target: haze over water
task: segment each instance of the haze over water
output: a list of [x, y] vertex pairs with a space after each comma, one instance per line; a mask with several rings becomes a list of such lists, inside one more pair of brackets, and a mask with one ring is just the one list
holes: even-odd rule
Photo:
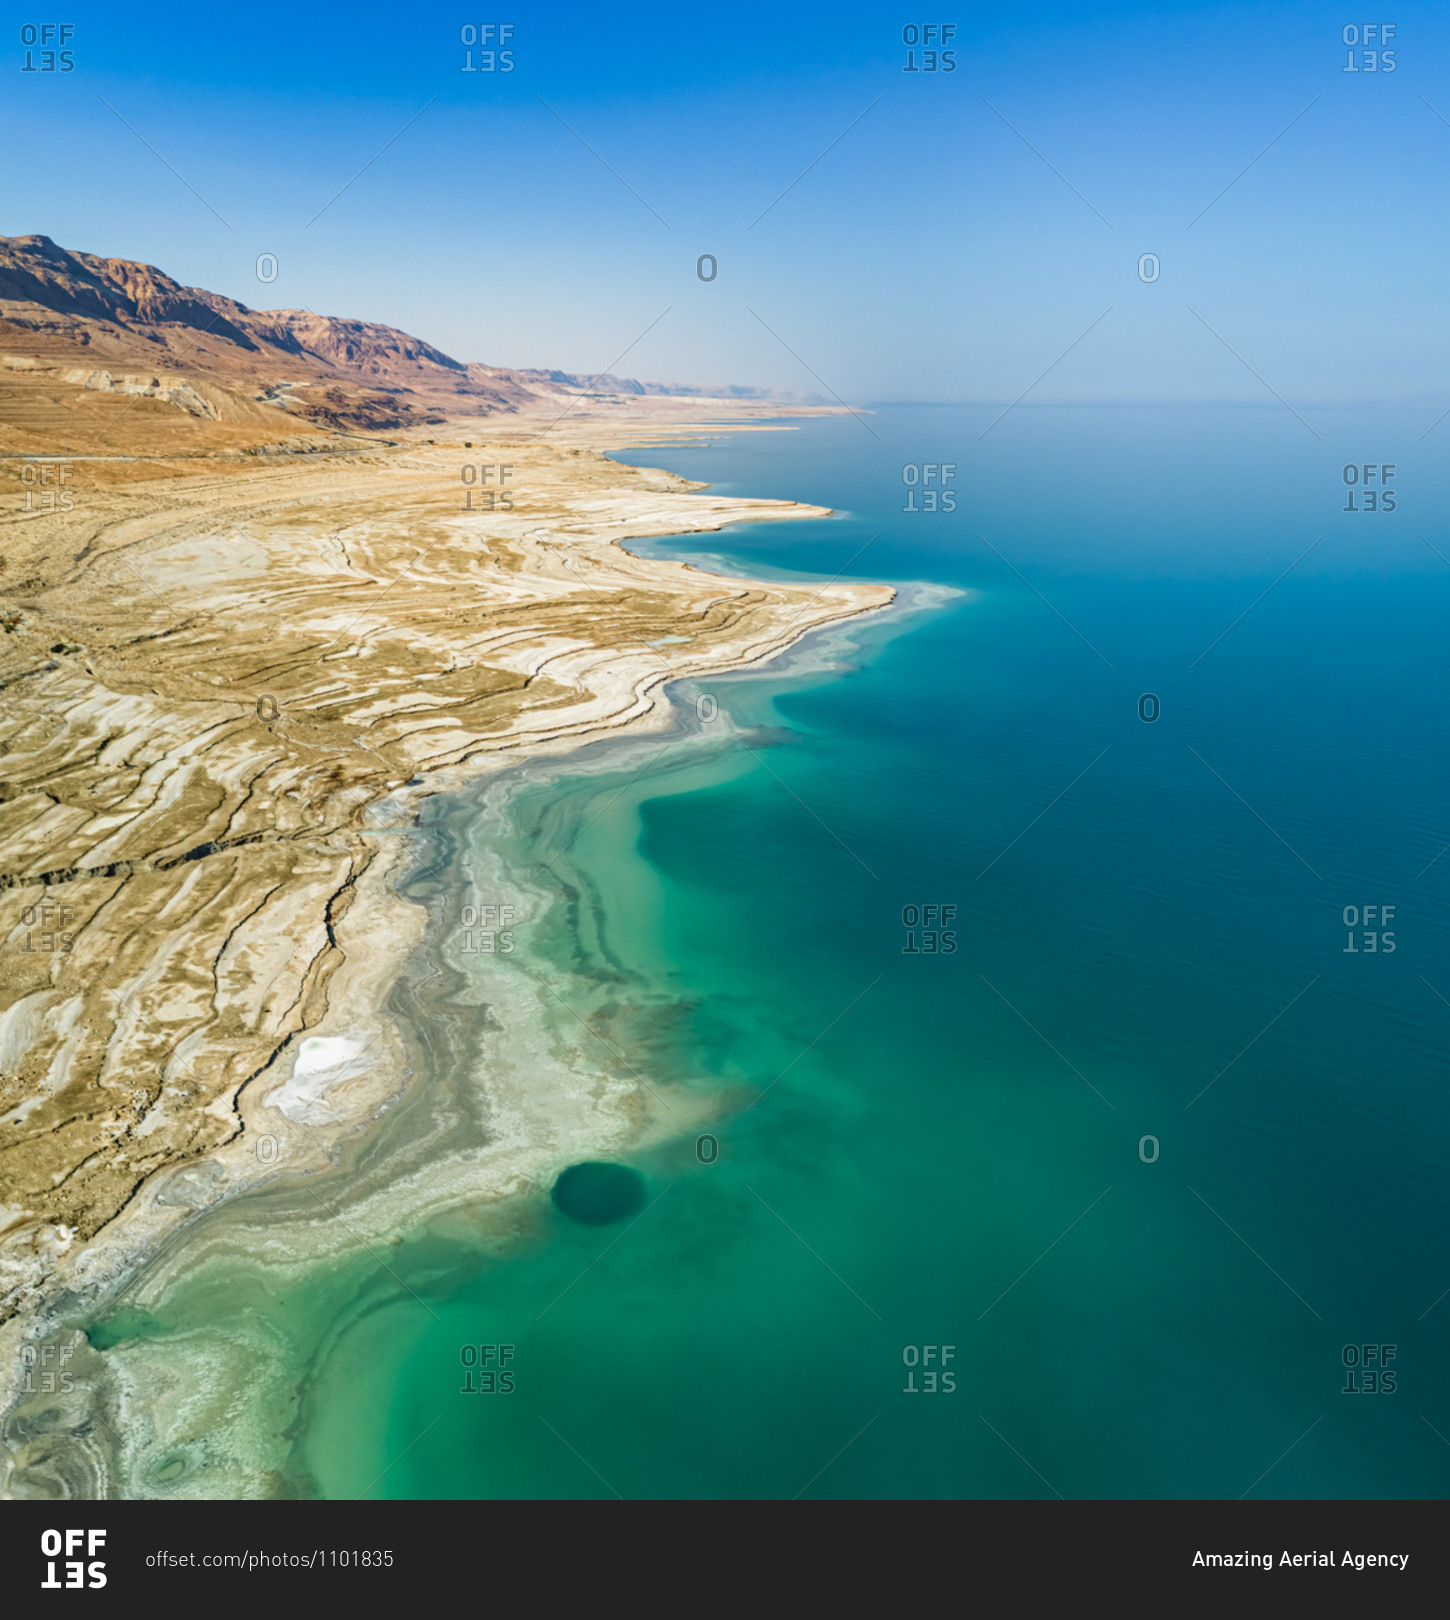
[[[507, 860], [566, 900], [518, 938], [530, 969], [611, 981], [630, 1013], [607, 1026], [616, 1050], [650, 1083], [717, 1110], [709, 1127], [632, 1156], [650, 1197], [635, 1225], [573, 1225], [538, 1195], [517, 1245], [473, 1254], [457, 1242], [400, 1249], [365, 1287], [371, 1306], [322, 1353], [298, 1338], [308, 1397], [295, 1462], [326, 1495], [457, 1496], [1440, 1496], [1447, 1486], [1447, 1230], [1449, 945], [1443, 633], [1450, 588], [1443, 461], [1421, 413], [1310, 413], [1319, 444], [1285, 410], [1018, 409], [987, 436], [985, 409], [886, 407], [862, 424], [848, 416], [628, 457], [742, 493], [820, 501], [840, 515], [651, 548], [803, 573], [945, 583], [967, 593], [933, 609], [855, 625], [837, 671], [756, 674], [706, 683], [735, 734], [715, 747], [636, 750], [617, 770], [557, 777], [517, 795]], [[956, 512], [907, 513], [902, 466], [955, 462]], [[1389, 463], [1397, 510], [1345, 513], [1344, 464]], [[511, 1393], [474, 1394], [476, 1347], [510, 1345]], [[912, 907], [954, 907], [955, 951], [926, 954]], [[1363, 1346], [1389, 1346], [1395, 1390], [1366, 1393]]]

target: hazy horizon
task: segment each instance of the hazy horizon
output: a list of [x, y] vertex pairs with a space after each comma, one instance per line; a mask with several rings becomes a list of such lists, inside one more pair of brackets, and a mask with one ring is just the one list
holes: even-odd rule
[[[1437, 306], [1446, 225], [1423, 200], [1444, 192], [1450, 142], [1450, 22], [1424, 5], [1396, 12], [1393, 71], [1346, 73], [1345, 21], [1321, 5], [1187, 7], [1165, 15], [1143, 5], [1044, 6], [1033, 21], [955, 22], [955, 71], [907, 73], [906, 14], [879, 4], [682, 19], [658, 7], [605, 18], [582, 7], [512, 9], [511, 71], [466, 72], [465, 20], [430, 0], [404, 16], [366, 5], [344, 23], [277, 11], [241, 36], [221, 20], [162, 6], [142, 31], [92, 5], [73, 13], [70, 72], [22, 72], [24, 18], [9, 23], [12, 93], [0, 118], [12, 148], [44, 154], [15, 168], [0, 220], [5, 235], [43, 233], [69, 249], [153, 263], [175, 278], [260, 308], [297, 307], [399, 327], [462, 361], [805, 391], [852, 401], [1178, 403], [1398, 404], [1437, 411], [1450, 403], [1449, 357]], [[276, 256], [276, 281], [257, 279], [261, 256]], [[1144, 254], [1156, 257], [1157, 279], [1139, 276]]]

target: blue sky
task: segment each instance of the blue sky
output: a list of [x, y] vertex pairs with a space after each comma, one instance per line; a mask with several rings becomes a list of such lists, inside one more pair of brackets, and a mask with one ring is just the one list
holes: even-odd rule
[[[299, 306], [397, 324], [464, 359], [644, 376], [831, 389], [852, 400], [1011, 400], [1054, 362], [1032, 399], [1272, 402], [1269, 386], [1294, 404], [1450, 404], [1445, 301], [1450, 120], [1450, 17], [1441, 8], [1394, 8], [1396, 72], [1348, 74], [1344, 30], [1367, 20], [1332, 5], [1054, 6], [917, 12], [905, 5], [681, 7], [514, 6], [492, 13], [424, 0], [411, 6], [149, 8], [141, 24], [112, 6], [71, 9], [74, 72], [24, 74], [23, 29], [42, 14], [4, 7], [0, 127], [7, 155], [0, 232], [44, 232], [70, 248], [154, 262], [178, 278], [262, 307]], [[904, 28], [954, 21], [955, 72], [907, 74]], [[464, 73], [463, 28], [511, 23], [512, 73]], [[257, 280], [261, 253], [277, 256], [276, 282]], [[1142, 254], [1159, 256], [1158, 280], [1139, 279]], [[720, 266], [709, 285], [695, 271], [704, 252]]]

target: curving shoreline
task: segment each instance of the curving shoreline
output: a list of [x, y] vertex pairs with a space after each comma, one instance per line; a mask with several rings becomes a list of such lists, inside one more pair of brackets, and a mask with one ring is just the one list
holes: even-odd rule
[[[377, 765], [320, 798], [335, 814], [320, 835], [290, 837], [342, 870], [348, 903], [322, 927], [333, 961], [311, 1009], [299, 992], [290, 1028], [276, 1028], [269, 1053], [225, 1100], [231, 1130], [222, 1143], [154, 1171], [85, 1249], [31, 1244], [30, 1264], [16, 1267], [13, 1220], [10, 1277], [19, 1269], [30, 1304], [0, 1332], [0, 1350], [13, 1360], [22, 1342], [60, 1314], [72, 1319], [147, 1266], [146, 1294], [164, 1285], [168, 1254], [186, 1247], [177, 1239], [248, 1188], [296, 1182], [357, 1151], [380, 1114], [405, 1107], [412, 1062], [405, 1030], [407, 1002], [388, 1015], [378, 1013], [403, 961], [417, 958], [427, 913], [404, 896], [413, 839], [406, 831], [420, 802], [449, 787], [496, 774], [521, 760], [573, 757], [588, 738], [651, 738], [673, 724], [662, 692], [670, 680], [759, 666], [810, 632], [886, 605], [895, 594], [883, 586], [767, 584], [705, 574], [682, 563], [646, 562], [618, 549], [620, 538], [705, 532], [731, 523], [827, 515], [792, 503], [699, 498], [683, 481], [606, 462], [595, 452], [588, 465], [596, 484], [582, 499], [562, 500], [543, 526], [537, 510], [511, 525], [490, 521], [489, 545], [519, 561], [505, 585], [507, 622], [488, 625], [472, 645], [525, 670], [524, 690], [542, 679], [580, 695], [570, 702], [553, 701], [547, 726], [514, 718], [483, 736], [454, 725], [453, 712], [420, 729], [403, 710], [384, 713], [371, 750]], [[507, 1133], [497, 1156], [471, 1163], [468, 1177], [495, 1175], [494, 1197], [516, 1189], [568, 1140], [591, 1144], [641, 1127], [637, 1085], [592, 1074], [563, 1079], [547, 1106]], [[296, 1081], [296, 1057], [312, 1041], [354, 1043], [321, 1048], [320, 1058], [342, 1057], [341, 1072], [329, 1077], [326, 1064], [311, 1077], [319, 1111], [277, 1109], [270, 1099]], [[520, 574], [550, 608], [567, 599], [574, 621], [551, 624], [543, 647], [519, 632]], [[621, 630], [613, 600], [624, 587], [650, 596], [658, 647]], [[309, 1262], [341, 1251], [356, 1241], [323, 1212], [309, 1233]], [[35, 1448], [24, 1396], [12, 1383], [9, 1432], [18, 1464]], [[177, 1042], [197, 1068], [209, 1041], [205, 1030]], [[358, 642], [384, 637], [397, 621], [369, 622]], [[421, 1169], [436, 1204], [438, 1165], [431, 1159]], [[560, 1103], [573, 1086], [573, 1136]], [[612, 449], [629, 437], [612, 424], [606, 436]], [[405, 747], [427, 731], [431, 754]], [[307, 780], [292, 755], [288, 785]], [[405, 785], [395, 773], [407, 757], [413, 770]], [[589, 640], [579, 633], [590, 618], [596, 627]], [[288, 717], [306, 706], [287, 699]]]
[[[308, 1434], [312, 1381], [360, 1319], [383, 1306], [401, 1343], [427, 1328], [425, 1275], [446, 1275], [538, 1240], [544, 1190], [563, 1165], [579, 1158], [633, 1153], [713, 1125], [732, 1097], [651, 1071], [641, 1042], [617, 1036], [653, 1016], [629, 984], [594, 957], [576, 972], [566, 962], [579, 924], [561, 916], [578, 875], [562, 861], [547, 889], [509, 864], [522, 836], [515, 808], [521, 795], [548, 803], [564, 783], [566, 819], [551, 832], [569, 847], [590, 804], [660, 761], [663, 734], [672, 766], [689, 769], [733, 742], [731, 724], [702, 726], [689, 699], [662, 704], [659, 725], [646, 734], [604, 738], [542, 766], [530, 760], [430, 803], [394, 892], [429, 922], [392, 1001], [415, 1077], [364, 1136], [354, 1136], [338, 1168], [319, 1179], [282, 1177], [242, 1199], [230, 1198], [163, 1245], [112, 1300], [104, 1327], [122, 1314], [163, 1320], [162, 1338], [136, 1332], [101, 1358], [77, 1340], [72, 1364], [83, 1393], [27, 1479], [54, 1494], [188, 1496], [309, 1495], [317, 1490], [295, 1436]], [[497, 906], [512, 903], [522, 932], [486, 981], [459, 971], [461, 912], [486, 897]], [[842, 650], [854, 653], [852, 624], [837, 624], [748, 675], [777, 681], [839, 667]], [[316, 1316], [287, 1343], [260, 1327], [278, 1290], [309, 1300]], [[900, 611], [938, 606], [931, 589], [906, 588]], [[529, 946], [529, 931], [553, 919], [553, 939], [545, 949]], [[211, 1401], [210, 1392], [244, 1389], [245, 1403]], [[299, 1361], [297, 1343], [315, 1347]]]

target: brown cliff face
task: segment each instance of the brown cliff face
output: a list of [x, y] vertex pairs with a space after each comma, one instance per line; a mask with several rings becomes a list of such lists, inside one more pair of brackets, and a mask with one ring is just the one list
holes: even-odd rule
[[[229, 297], [182, 285], [153, 265], [70, 250], [39, 234], [0, 238], [0, 435], [11, 452], [115, 451], [140, 428], [153, 447], [248, 448], [279, 440], [296, 449], [331, 433], [384, 433], [465, 417], [511, 414], [585, 396], [616, 401], [648, 395], [723, 398], [786, 404], [811, 402], [812, 397], [752, 388], [646, 383], [620, 377], [462, 363], [425, 341], [380, 323], [322, 315], [307, 309], [255, 310]], [[122, 420], [103, 396], [119, 394], [131, 401]], [[107, 425], [120, 421], [119, 438]]]
[[243, 349], [256, 348], [235, 322], [250, 313], [234, 301], [181, 286], [153, 266], [68, 252], [43, 235], [0, 239], [0, 302], [23, 306], [11, 318], [24, 322], [26, 306], [35, 306], [68, 319], [66, 325], [90, 320], [131, 328], [169, 324], [211, 329]]
[[480, 416], [512, 411], [540, 395], [563, 391], [542, 379], [532, 386], [465, 365], [424, 341], [380, 323], [324, 316], [305, 309], [256, 311], [230, 298], [182, 285], [152, 265], [67, 250], [41, 234], [0, 239], [0, 347], [19, 356], [94, 366], [103, 361], [111, 371], [179, 370], [285, 412], [304, 423], [386, 430], [440, 419], [440, 412]]

